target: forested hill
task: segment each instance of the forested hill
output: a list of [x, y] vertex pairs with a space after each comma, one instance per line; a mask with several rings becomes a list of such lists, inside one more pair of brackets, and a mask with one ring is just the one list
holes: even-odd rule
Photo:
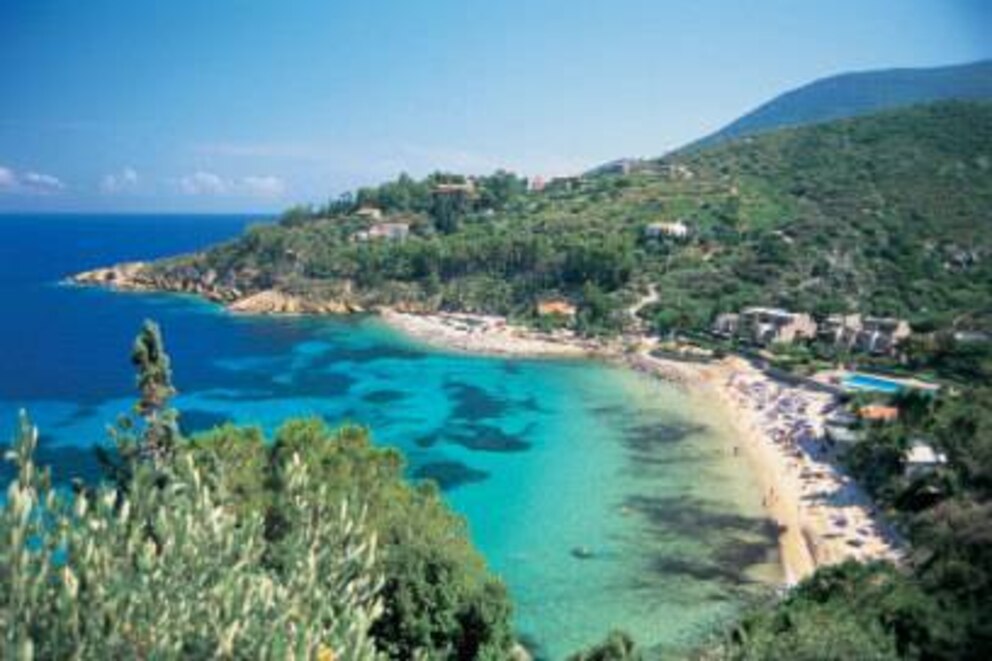
[[[644, 312], [661, 328], [702, 328], [718, 313], [750, 304], [771, 304], [822, 314], [845, 311], [906, 316], [920, 328], [988, 328], [992, 317], [992, 104], [952, 102], [918, 107], [767, 134], [686, 155], [645, 162], [630, 172], [552, 181], [540, 191], [528, 190], [523, 180], [506, 173], [476, 179], [470, 187], [463, 178], [440, 174], [418, 182], [407, 177], [336, 200], [323, 207], [290, 210], [277, 225], [257, 226], [238, 239], [203, 253], [158, 263], [143, 274], [165, 289], [208, 289], [224, 301], [272, 288], [305, 299], [365, 307], [383, 304], [482, 311], [533, 318], [536, 301], [556, 295], [578, 304], [578, 329], [589, 332], [614, 330], [628, 320], [622, 309], [651, 283], [658, 285], [662, 300]], [[364, 236], [358, 232], [385, 222], [409, 225], [407, 238]], [[650, 223], [680, 221], [688, 228], [686, 237], [647, 237]]]
[[931, 68], [908, 68], [850, 73], [821, 79], [778, 96], [712, 134], [692, 144], [690, 148], [713, 145], [743, 136], [785, 127], [803, 125], [850, 117], [917, 104], [947, 100], [992, 100], [992, 60], [969, 64]]

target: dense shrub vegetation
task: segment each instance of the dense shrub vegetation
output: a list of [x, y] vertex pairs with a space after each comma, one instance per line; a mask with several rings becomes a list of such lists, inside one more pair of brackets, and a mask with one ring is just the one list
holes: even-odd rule
[[378, 656], [368, 630], [380, 611], [380, 573], [375, 567], [375, 537], [344, 503], [327, 500], [297, 457], [286, 467], [284, 497], [292, 505], [279, 546], [279, 564], [268, 559], [273, 550], [261, 512], [232, 513], [222, 469], [203, 470], [187, 456], [161, 465], [138, 465], [126, 495], [107, 486], [70, 498], [53, 490], [46, 473], [32, 463], [38, 435], [25, 418], [11, 454], [19, 470], [0, 515], [0, 622], [2, 658], [32, 659], [191, 658], [326, 658], [333, 653], [347, 659], [370, 659]]
[[377, 535], [379, 550], [374, 567], [384, 579], [381, 591], [382, 613], [370, 630], [379, 649], [396, 659], [410, 658], [416, 653], [426, 653], [429, 658], [500, 658], [508, 653], [513, 643], [510, 619], [511, 606], [505, 587], [488, 573], [481, 557], [469, 543], [463, 521], [448, 510], [433, 483], [412, 487], [403, 480], [403, 460], [397, 451], [372, 447], [367, 430], [350, 426], [331, 431], [320, 419], [288, 421], [277, 433], [273, 442], [268, 444], [257, 430], [225, 426], [191, 440], [186, 452], [200, 464], [218, 463], [225, 468], [225, 481], [233, 496], [232, 505], [248, 515], [263, 515], [274, 551], [270, 559], [281, 566], [284, 535], [290, 532], [294, 502], [286, 498], [287, 472], [298, 458], [323, 491], [307, 494], [312, 498], [331, 503], [349, 502], [363, 508], [367, 527]]

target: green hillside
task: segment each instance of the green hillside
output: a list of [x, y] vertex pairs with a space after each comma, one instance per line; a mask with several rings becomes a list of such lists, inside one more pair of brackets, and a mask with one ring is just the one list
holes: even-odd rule
[[690, 147], [710, 146], [744, 136], [791, 126], [797, 126], [851, 117], [918, 104], [951, 100], [992, 100], [992, 60], [967, 64], [927, 68], [905, 68], [849, 73], [824, 78], [779, 95], [714, 133], [694, 143]]
[[[408, 178], [346, 196], [323, 207], [289, 211], [278, 225], [257, 226], [240, 238], [200, 254], [155, 264], [154, 273], [171, 282], [207, 282], [222, 298], [274, 288], [318, 300], [333, 300], [363, 307], [385, 304], [493, 312], [528, 318], [541, 297], [564, 296], [578, 304], [580, 330], [617, 330], [627, 319], [620, 311], [652, 282], [659, 286], [660, 303], [644, 311], [664, 327], [703, 328], [716, 313], [749, 304], [772, 304], [822, 314], [845, 311], [906, 316], [918, 327], [989, 328], [992, 313], [992, 105], [955, 102], [918, 107], [768, 134], [700, 152], [643, 163], [631, 172], [553, 181], [541, 191], [527, 191], [522, 181], [504, 172], [476, 180], [474, 195], [434, 196], [438, 183], [464, 180], [439, 174], [420, 182]], [[383, 213], [382, 221], [409, 223], [408, 239], [355, 241], [355, 233], [375, 222], [355, 212], [373, 205]], [[690, 228], [686, 239], [645, 237], [647, 224], [679, 220]]]

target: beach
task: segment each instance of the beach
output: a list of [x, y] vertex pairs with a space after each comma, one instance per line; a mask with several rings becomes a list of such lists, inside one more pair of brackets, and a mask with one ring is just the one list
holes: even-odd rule
[[655, 343], [649, 337], [627, 337], [623, 342], [603, 342], [581, 339], [569, 331], [544, 333], [510, 325], [502, 317], [460, 314], [419, 315], [386, 310], [381, 313], [383, 321], [417, 339], [440, 348], [488, 354], [555, 358], [597, 357], [622, 362], [632, 368], [693, 389], [719, 403], [731, 419], [738, 440], [732, 451], [756, 473], [763, 490], [763, 504], [767, 513], [779, 526], [781, 555], [786, 584], [792, 585], [813, 573], [818, 567], [853, 559], [863, 561], [882, 559], [901, 561], [904, 543], [875, 509], [869, 497], [841, 466], [825, 437], [826, 416], [839, 404], [831, 393], [779, 382], [738, 356], [705, 362], [685, 361], [656, 357], [649, 352]]
[[511, 324], [503, 317], [488, 315], [453, 313], [415, 314], [384, 308], [379, 311], [379, 317], [389, 325], [424, 343], [441, 349], [462, 351], [486, 355], [510, 355], [530, 357], [545, 357], [574, 358], [591, 356], [603, 351], [602, 345], [592, 341], [584, 341], [571, 332], [564, 330], [546, 333]]
[[765, 507], [783, 529], [781, 543], [786, 574], [790, 582], [797, 582], [819, 567], [853, 559], [861, 561], [884, 559], [896, 562], [901, 561], [903, 543], [875, 509], [867, 493], [841, 468], [837, 455], [824, 436], [827, 416], [838, 405], [834, 395], [776, 381], [742, 359], [734, 357], [721, 362], [708, 376], [707, 385], [732, 413], [740, 433], [741, 449], [765, 484]]

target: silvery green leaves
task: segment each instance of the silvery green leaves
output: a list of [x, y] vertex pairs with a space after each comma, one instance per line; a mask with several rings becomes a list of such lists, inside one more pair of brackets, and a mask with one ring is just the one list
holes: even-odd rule
[[0, 657], [24, 659], [184, 658], [373, 659], [377, 656], [367, 631], [382, 608], [377, 598], [381, 580], [373, 573], [376, 539], [365, 530], [364, 515], [316, 497], [304, 464], [295, 459], [288, 468], [289, 493], [293, 499], [291, 536], [281, 544], [279, 568], [265, 561], [268, 543], [261, 514], [232, 512], [220, 476], [184, 455], [177, 455], [169, 467], [170, 479], [159, 487], [132, 489], [125, 497], [107, 487], [73, 497], [53, 491], [47, 476], [32, 463], [38, 432], [24, 419], [8, 457], [17, 464], [17, 477], [8, 488], [6, 504], [0, 512]]

